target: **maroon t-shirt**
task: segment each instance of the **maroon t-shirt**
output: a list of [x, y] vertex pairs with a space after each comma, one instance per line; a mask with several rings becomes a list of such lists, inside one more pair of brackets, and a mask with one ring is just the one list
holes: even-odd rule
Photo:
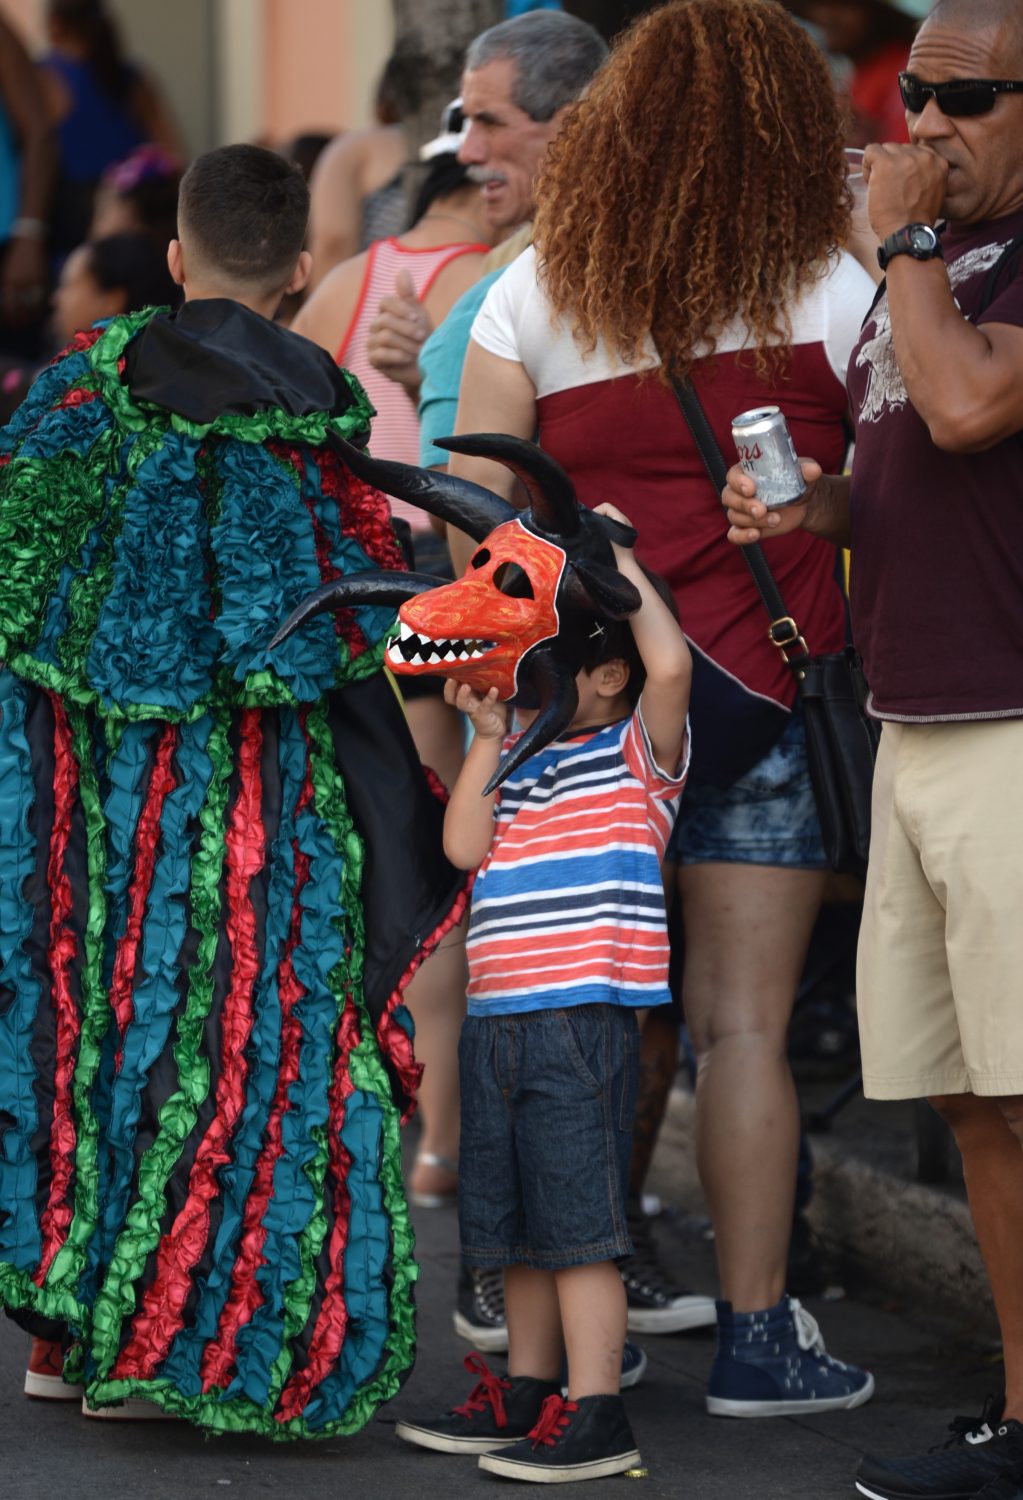
[[[848, 386], [857, 428], [851, 500], [852, 547], [851, 600], [854, 635], [864, 658], [873, 711], [882, 718], [920, 720], [1023, 716], [1023, 440], [1020, 433], [980, 453], [952, 453], [938, 449], [909, 400], [895, 358], [886, 295], [882, 297], [867, 322], [849, 365]], [[1023, 269], [1000, 276], [992, 302], [979, 312], [986, 279], [1006, 246], [1023, 232], [1022, 212], [988, 223], [948, 229], [943, 237], [944, 256], [957, 305], [969, 320], [1023, 326]]]

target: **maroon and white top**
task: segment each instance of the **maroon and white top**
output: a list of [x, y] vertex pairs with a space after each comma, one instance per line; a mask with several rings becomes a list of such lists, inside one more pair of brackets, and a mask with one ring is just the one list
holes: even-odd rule
[[[794, 701], [795, 682], [768, 638], [766, 613], [739, 550], [726, 541], [727, 522], [670, 387], [643, 375], [659, 364], [652, 342], [637, 366], [621, 366], [603, 344], [587, 355], [574, 338], [569, 325], [555, 318], [538, 279], [536, 253], [530, 248], [494, 283], [473, 326], [472, 339], [493, 354], [522, 364], [536, 388], [539, 443], [570, 473], [581, 501], [592, 506], [610, 500], [628, 515], [638, 530], [637, 557], [671, 585], [688, 639], [749, 690], [787, 706]], [[845, 449], [845, 369], [875, 288], [853, 257], [841, 253], [791, 309], [791, 356], [779, 379], [758, 379], [745, 328], [728, 328], [713, 355], [697, 360], [692, 379], [726, 461], [733, 453], [731, 418], [752, 407], [775, 403], [785, 413], [798, 453], [816, 458], [828, 473], [840, 469]], [[770, 543], [769, 560], [784, 599], [813, 653], [839, 649], [844, 641], [844, 603], [836, 580], [834, 548], [802, 531]]]

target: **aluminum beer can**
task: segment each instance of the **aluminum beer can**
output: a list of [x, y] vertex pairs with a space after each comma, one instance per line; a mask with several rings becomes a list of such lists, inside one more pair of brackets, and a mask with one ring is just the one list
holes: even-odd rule
[[798, 500], [806, 487], [785, 417], [777, 406], [765, 406], [742, 413], [732, 420], [732, 433], [742, 468], [756, 483], [758, 499], [769, 509], [781, 508]]

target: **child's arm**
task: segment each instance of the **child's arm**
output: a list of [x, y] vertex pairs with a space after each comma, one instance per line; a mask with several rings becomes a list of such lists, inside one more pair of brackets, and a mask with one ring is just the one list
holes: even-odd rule
[[[629, 621], [638, 650], [646, 670], [646, 679], [640, 698], [642, 715], [657, 764], [669, 774], [673, 774], [681, 758], [691, 686], [692, 664], [689, 648], [678, 622], [636, 561], [632, 549], [613, 544], [619, 571], [635, 585], [641, 596], [641, 608]], [[609, 504], [601, 504], [595, 510], [627, 525], [631, 524], [621, 511]]]
[[467, 685], [448, 678], [445, 683], [444, 695], [447, 702], [468, 715], [475, 731], [473, 739], [454, 787], [445, 813], [443, 843], [446, 856], [459, 869], [475, 869], [481, 864], [490, 848], [494, 832], [493, 810], [496, 793], [483, 797], [483, 789], [499, 764], [502, 742], [507, 731], [508, 713], [506, 705], [497, 701], [497, 688], [492, 688], [484, 698]]

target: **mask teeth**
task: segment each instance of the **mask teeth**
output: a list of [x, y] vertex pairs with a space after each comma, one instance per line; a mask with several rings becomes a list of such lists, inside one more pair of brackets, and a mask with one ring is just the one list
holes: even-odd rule
[[496, 642], [477, 638], [433, 640], [419, 635], [400, 621], [400, 633], [392, 640], [390, 649], [407, 662], [434, 665], [464, 663], [481, 658], [494, 648]]

